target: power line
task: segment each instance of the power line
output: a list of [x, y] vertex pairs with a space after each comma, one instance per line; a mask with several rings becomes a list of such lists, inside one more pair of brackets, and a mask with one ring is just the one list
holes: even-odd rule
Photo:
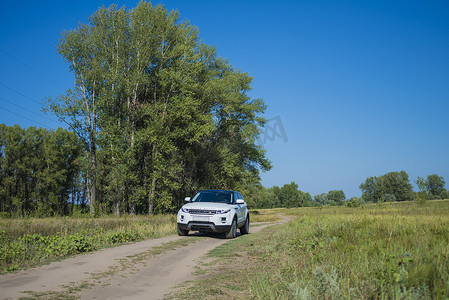
[[55, 122], [59, 123], [59, 122], [55, 120], [45, 116], [46, 115], [42, 115], [28, 109], [14, 103], [1, 97], [0, 96], [0, 100], [4, 101], [21, 109], [29, 112], [38, 116], [49, 120]]
[[6, 88], [26, 98], [40, 105], [42, 104], [38, 101], [37, 101], [30, 97], [25, 95], [18, 91], [0, 82], [0, 86], [1, 85]]
[[8, 53], [2, 49], [0, 49], [0, 53], [1, 52], [12, 59], [21, 64], [30, 70], [38, 74], [42, 77], [60, 87], [65, 88], [64, 86], [50, 78], [44, 74], [37, 70], [20, 60]]
[[[0, 49], [0, 52], [12, 59], [21, 64], [30, 70], [39, 75], [43, 78], [59, 86], [60, 87], [65, 88], [64, 86], [57, 82], [53, 80], [44, 74], [27, 64], [12, 55], [8, 53], [2, 49]], [[33, 114], [59, 124], [60, 122], [30, 110], [14, 103], [6, 99], [0, 97], [0, 99], [21, 109], [29, 112]], [[36, 100], [5, 84], [0, 82], [0, 85], [29, 100], [37, 104], [42, 105], [42, 103]], [[52, 128], [52, 126], [46, 125], [38, 121], [34, 120], [12, 111], [1, 106], [0, 109], [1, 109], [15, 115], [27, 120], [48, 128]]]
[[37, 121], [16, 113], [5, 108], [1, 107], [0, 108], [1, 109], [2, 109], [10, 113], [25, 119], [32, 122], [39, 124], [44, 127], [47, 128], [51, 128], [51, 126], [46, 125]]

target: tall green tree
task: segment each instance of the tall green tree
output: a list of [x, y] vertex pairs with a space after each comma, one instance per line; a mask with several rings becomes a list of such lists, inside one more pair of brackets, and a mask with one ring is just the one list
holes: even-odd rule
[[275, 205], [275, 207], [302, 207], [311, 205], [312, 199], [311, 194], [299, 190], [298, 186], [294, 181], [289, 184], [284, 184], [281, 188], [275, 187], [272, 188], [272, 194], [277, 195], [278, 201]]
[[377, 177], [370, 177], [365, 180], [366, 181], [359, 186], [363, 193], [362, 198], [366, 203], [374, 202], [379, 202], [384, 201], [387, 199], [394, 199], [397, 201], [410, 201], [414, 199], [414, 195], [411, 183], [410, 185], [408, 174], [404, 171], [398, 172], [390, 172], [381, 176]]
[[343, 205], [345, 200], [346, 200], [346, 196], [342, 190], [332, 190], [327, 193], [324, 193], [313, 196], [313, 200], [310, 196], [311, 205], [320, 206], [327, 205], [336, 206]]
[[22, 215], [26, 213], [29, 199], [27, 193], [27, 183], [26, 179], [29, 173], [24, 158], [29, 150], [24, 140], [25, 131], [17, 125], [13, 127], [8, 127], [3, 124], [1, 132], [2, 150], [2, 157], [1, 174], [2, 180], [0, 183], [0, 191], [2, 211], [17, 215]]
[[68, 203], [71, 196], [77, 194], [77, 183], [79, 176], [79, 157], [81, 150], [78, 138], [71, 132], [61, 129], [55, 131], [32, 127], [23, 130], [17, 125], [10, 127], [0, 124], [0, 210], [11, 215], [18, 216], [34, 215], [39, 216], [64, 215], [69, 213]]
[[296, 207], [300, 206], [300, 203], [298, 185], [294, 182], [289, 183], [291, 184], [285, 184], [281, 187], [279, 197], [281, 204], [282, 207]]
[[314, 196], [314, 205], [318, 206], [327, 205], [328, 203], [328, 195], [326, 193], [322, 193]]
[[381, 200], [382, 194], [382, 190], [380, 182], [379, 182], [377, 177], [373, 176], [375, 177], [370, 177], [366, 179], [364, 183], [361, 184], [359, 188], [363, 191], [362, 197], [363, 201], [367, 203], [375, 203], [379, 201], [380, 198]]
[[390, 172], [380, 177], [380, 181], [383, 195], [388, 194], [394, 195], [397, 201], [410, 201], [414, 200], [414, 195], [411, 183], [410, 184], [408, 175], [405, 171], [398, 172]]
[[419, 190], [416, 195], [416, 201], [421, 204], [426, 203], [424, 202], [428, 199], [428, 195], [426, 191], [426, 184], [424, 178], [420, 177], [419, 176], [415, 182], [417, 185]]
[[303, 192], [298, 189], [298, 185], [294, 182], [289, 183], [291, 184], [286, 184], [282, 187], [274, 186], [270, 188], [266, 188], [260, 185], [256, 186], [249, 195], [245, 198], [250, 208], [265, 208], [288, 207], [298, 207], [309, 206], [313, 204], [313, 199], [309, 193]]
[[332, 190], [328, 192], [327, 196], [327, 200], [329, 205], [335, 205], [340, 206], [338, 205], [343, 205], [345, 200], [346, 200], [346, 197], [343, 191], [341, 190]]
[[311, 195], [307, 192], [299, 191], [300, 196], [299, 197], [300, 201], [300, 205], [301, 207], [305, 207], [312, 206], [313, 204], [313, 199]]
[[444, 192], [445, 188], [444, 189], [445, 183], [444, 178], [436, 174], [432, 174], [427, 176], [427, 180], [425, 182], [425, 188], [429, 194], [433, 195], [434, 196], [440, 196]]
[[75, 76], [75, 86], [65, 94], [47, 101], [47, 108], [68, 124], [84, 141], [86, 157], [85, 175], [91, 214], [97, 209], [108, 211], [137, 213], [142, 212], [150, 213], [171, 210], [176, 206], [183, 194], [190, 194], [201, 188], [239, 188], [251, 190], [259, 183], [259, 171], [268, 170], [270, 165], [262, 148], [256, 145], [255, 140], [265, 121], [262, 116], [265, 106], [262, 100], [247, 97], [252, 78], [246, 73], [235, 71], [226, 60], [218, 57], [214, 48], [203, 44], [199, 39], [197, 28], [184, 21], [180, 21], [178, 11], [169, 12], [161, 5], [154, 6], [146, 2], [140, 2], [135, 9], [101, 8], [90, 18], [88, 24], [81, 24], [76, 29], [64, 32], [58, 47], [58, 53], [66, 60]]

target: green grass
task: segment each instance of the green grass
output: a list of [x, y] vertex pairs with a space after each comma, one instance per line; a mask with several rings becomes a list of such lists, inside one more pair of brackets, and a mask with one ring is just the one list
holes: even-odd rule
[[[339, 207], [307, 208], [276, 210], [269, 212], [273, 214], [282, 213], [299, 216], [287, 225], [240, 237], [219, 247], [209, 254], [215, 259], [215, 268], [205, 267], [209, 274], [196, 282], [183, 294], [183, 298], [208, 298], [208, 288], [214, 287], [213, 295], [217, 298], [278, 299], [447, 299], [449, 295], [449, 199], [440, 201], [428, 201], [422, 206], [414, 202], [365, 205], [357, 208]], [[239, 285], [241, 292], [236, 293], [233, 286]]]
[[276, 215], [276, 210], [250, 210], [250, 222], [252, 223], [265, 222], [274, 222], [278, 220], [279, 218], [277, 214]]
[[154, 216], [135, 216], [92, 218], [50, 218], [40, 219], [34, 218], [12, 219], [0, 219], [0, 273], [13, 271], [60, 259], [72, 255], [87, 252], [120, 244], [175, 234], [176, 230], [176, 217], [172, 215], [158, 215]]

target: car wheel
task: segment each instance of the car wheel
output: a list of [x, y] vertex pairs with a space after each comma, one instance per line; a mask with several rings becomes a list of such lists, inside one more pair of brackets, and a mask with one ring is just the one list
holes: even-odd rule
[[249, 220], [249, 216], [247, 216], [247, 217], [244, 224], [240, 229], [240, 231], [242, 235], [250, 233], [249, 232], [249, 225], [250, 221]]
[[177, 228], [177, 232], [179, 236], [187, 236], [188, 234], [189, 230], [185, 230], [180, 228], [178, 224]]
[[228, 239], [232, 239], [236, 237], [237, 231], [237, 226], [236, 219], [234, 219], [232, 223], [232, 225], [228, 232], [225, 233], [225, 237]]

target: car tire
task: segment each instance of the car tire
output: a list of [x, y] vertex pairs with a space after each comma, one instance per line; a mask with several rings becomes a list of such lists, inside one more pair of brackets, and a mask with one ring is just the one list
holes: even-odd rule
[[187, 236], [189, 231], [190, 230], [187, 230], [181, 229], [178, 225], [177, 228], [177, 232], [179, 236]]
[[230, 231], [225, 232], [225, 237], [228, 239], [232, 239], [236, 237], [237, 227], [237, 223], [235, 218], [232, 223], [232, 225], [230, 229], [228, 230]]
[[249, 225], [250, 221], [249, 220], [249, 216], [247, 216], [247, 217], [244, 224], [240, 229], [240, 232], [242, 235], [250, 233], [249, 232]]

